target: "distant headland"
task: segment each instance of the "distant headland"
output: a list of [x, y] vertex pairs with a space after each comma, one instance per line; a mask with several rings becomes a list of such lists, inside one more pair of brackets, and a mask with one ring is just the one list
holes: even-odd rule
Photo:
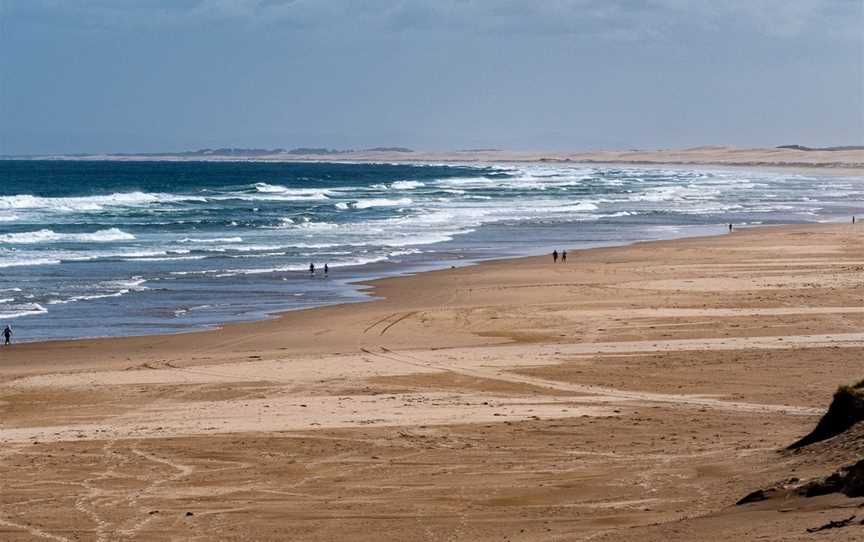
[[323, 147], [272, 148], [252, 148], [224, 147], [175, 152], [64, 154], [52, 154], [17, 156], [0, 156], [4, 159], [100, 160], [235, 161], [244, 160], [267, 161], [423, 162], [544, 162], [609, 163], [641, 165], [657, 164], [803, 168], [829, 168], [839, 173], [864, 174], [864, 145], [813, 147], [796, 144], [788, 144], [770, 148], [745, 148], [717, 145], [703, 146], [680, 149], [647, 149], [574, 151], [523, 151], [488, 148], [478, 148], [447, 151], [422, 151], [400, 146], [385, 146], [360, 149], [335, 149]]

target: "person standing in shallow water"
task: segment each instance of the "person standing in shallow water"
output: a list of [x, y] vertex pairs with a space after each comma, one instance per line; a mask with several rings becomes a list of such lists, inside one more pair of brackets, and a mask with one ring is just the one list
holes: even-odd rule
[[558, 259], [558, 253], [557, 249], [555, 250], [554, 250], [552, 254], [553, 258], [553, 263], [557, 263]]
[[329, 274], [329, 268], [328, 264], [325, 263], [324, 268], [324, 274], [325, 278], [327, 278]]
[[314, 263], [310, 263], [309, 267], [310, 277], [315, 275], [315, 267]]
[[11, 343], [12, 331], [11, 326], [7, 325], [6, 324], [5, 328], [2, 333], [3, 333], [4, 341], [5, 339], [4, 345], [10, 345]]

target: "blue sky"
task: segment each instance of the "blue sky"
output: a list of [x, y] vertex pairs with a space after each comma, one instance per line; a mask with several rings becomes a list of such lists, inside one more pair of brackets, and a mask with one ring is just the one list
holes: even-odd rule
[[492, 147], [518, 149], [656, 148], [710, 144], [763, 145], [793, 144], [864, 144], [864, 0], [0, 0], [0, 153], [156, 151], [223, 146], [262, 147], [323, 146], [345, 148], [398, 145], [429, 149]]

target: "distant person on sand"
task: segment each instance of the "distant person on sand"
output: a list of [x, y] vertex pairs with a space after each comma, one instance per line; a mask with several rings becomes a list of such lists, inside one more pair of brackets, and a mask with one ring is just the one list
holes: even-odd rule
[[315, 267], [314, 263], [310, 263], [309, 267], [310, 277], [315, 275]]
[[555, 250], [554, 250], [552, 254], [553, 258], [553, 263], [557, 263], [558, 259], [558, 253], [557, 249]]
[[852, 219], [852, 224], [854, 225], [856, 222], [856, 218], [853, 214]]
[[329, 272], [329, 268], [328, 264], [325, 263], [324, 268], [324, 274], [325, 278], [328, 276]]
[[3, 331], [3, 336], [5, 340], [4, 345], [7, 345], [11, 344], [11, 338], [13, 333], [11, 327], [12, 326], [6, 325], [4, 330]]
[[561, 254], [561, 261], [562, 263], [566, 263], [567, 257], [567, 253], [565, 249]]
[[730, 224], [728, 224], [728, 229], [730, 233], [733, 231], [733, 226], [730, 222]]

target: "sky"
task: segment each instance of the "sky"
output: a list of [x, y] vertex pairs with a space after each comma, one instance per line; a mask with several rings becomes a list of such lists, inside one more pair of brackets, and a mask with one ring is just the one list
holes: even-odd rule
[[0, 0], [0, 154], [175, 151], [211, 147], [299, 147], [360, 148], [397, 145], [432, 150], [483, 148], [534, 150], [646, 149], [721, 144], [744, 146], [864, 144], [864, 0]]

